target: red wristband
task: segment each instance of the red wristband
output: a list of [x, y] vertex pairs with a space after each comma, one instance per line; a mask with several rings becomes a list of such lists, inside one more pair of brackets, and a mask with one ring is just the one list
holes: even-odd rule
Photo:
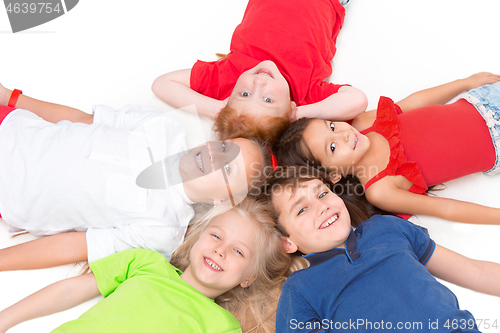
[[17, 89], [14, 89], [9, 100], [8, 105], [10, 107], [15, 107], [20, 94], [22, 94], [22, 91]]

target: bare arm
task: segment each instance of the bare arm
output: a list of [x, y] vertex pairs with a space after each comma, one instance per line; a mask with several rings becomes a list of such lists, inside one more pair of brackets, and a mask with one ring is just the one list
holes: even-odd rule
[[25, 321], [52, 314], [69, 309], [93, 298], [100, 295], [95, 277], [93, 273], [90, 273], [63, 280], [55, 283], [27, 297], [6, 309], [0, 312], [0, 332], [4, 332], [14, 326]]
[[[488, 72], [481, 72], [464, 79], [460, 79], [455, 81], [414, 93], [397, 103], [399, 105], [403, 112], [409, 111], [414, 109], [431, 105], [444, 104], [461, 93], [465, 91], [479, 87], [486, 84], [491, 84], [500, 81], [500, 75], [496, 75]], [[376, 110], [370, 110], [372, 111], [363, 112], [353, 120], [352, 125], [354, 127], [360, 131], [370, 127], [376, 119]]]
[[87, 261], [87, 253], [86, 232], [69, 232], [50, 236], [44, 237], [0, 250], [0, 271], [26, 270], [53, 267], [78, 262]]
[[433, 254], [426, 265], [430, 273], [439, 278], [472, 290], [497, 296], [500, 296], [500, 285], [498, 282], [500, 279], [500, 264], [496, 263], [471, 259], [461, 255], [441, 246], [437, 245]]
[[366, 196], [369, 202], [381, 209], [392, 212], [411, 214], [419, 214], [433, 216], [452, 221], [465, 223], [478, 224], [500, 224], [500, 209], [463, 201], [446, 198], [442, 198], [413, 193], [398, 187], [395, 182], [396, 177], [403, 177], [401, 176], [388, 176], [372, 185], [366, 192]]
[[317, 118], [326, 120], [341, 121], [351, 120], [366, 110], [367, 104], [367, 99], [365, 94], [360, 90], [356, 88], [348, 86], [342, 86], [337, 93], [331, 95], [327, 98], [319, 102], [307, 105], [297, 107], [295, 120], [303, 117], [310, 118]]
[[194, 104], [199, 115], [215, 118], [222, 108], [227, 104], [227, 100], [221, 101], [205, 96], [197, 92], [190, 88], [190, 83], [191, 69], [184, 69], [164, 74], [157, 78], [152, 85], [152, 89], [156, 96], [168, 104], [176, 108], [182, 108]]
[[414, 93], [397, 103], [401, 108], [403, 112], [430, 105], [444, 104], [459, 94], [468, 90], [476, 88], [486, 84], [491, 84], [500, 81], [500, 75], [498, 75], [486, 72], [482, 72], [470, 76], [468, 78], [456, 80], [451, 82]]
[[[89, 124], [93, 123], [93, 115], [89, 114], [77, 109], [62, 105], [47, 102], [28, 97], [28, 96], [21, 94], [16, 104], [16, 108], [24, 109], [32, 112], [49, 122], [56, 123], [62, 120], [68, 120], [72, 122], [79, 122]], [[0, 105], [7, 105], [9, 99], [11, 95], [12, 91], [0, 84]]]

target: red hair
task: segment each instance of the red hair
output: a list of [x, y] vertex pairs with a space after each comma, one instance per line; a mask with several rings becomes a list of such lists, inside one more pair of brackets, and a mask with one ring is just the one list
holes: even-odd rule
[[280, 117], [266, 116], [259, 117], [258, 119], [250, 114], [240, 114], [233, 108], [227, 105], [218, 114], [213, 125], [213, 129], [218, 135], [219, 140], [226, 140], [240, 137], [247, 138], [257, 138], [266, 142], [271, 145], [275, 143], [281, 135], [287, 126], [291, 123], [290, 116], [290, 110]]

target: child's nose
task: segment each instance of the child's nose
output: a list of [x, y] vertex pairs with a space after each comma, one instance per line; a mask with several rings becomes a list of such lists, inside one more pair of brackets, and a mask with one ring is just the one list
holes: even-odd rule
[[336, 137], [340, 140], [347, 142], [349, 141], [350, 133], [347, 131], [336, 131], [338, 132], [333, 132]]
[[213, 249], [214, 253], [217, 257], [224, 258], [225, 258], [225, 248], [223, 246], [219, 246]]
[[213, 171], [220, 169], [224, 165], [225, 161], [225, 157], [227, 157], [223, 152], [215, 150], [212, 150], [211, 154], [210, 155], [211, 163], [213, 168], [212, 172]]
[[324, 214], [328, 213], [330, 206], [325, 203], [321, 202], [320, 204], [319, 202], [319, 215], [326, 215]]
[[267, 85], [267, 80], [265, 78], [257, 76], [254, 80], [254, 84], [257, 86], [262, 87], [266, 85]]

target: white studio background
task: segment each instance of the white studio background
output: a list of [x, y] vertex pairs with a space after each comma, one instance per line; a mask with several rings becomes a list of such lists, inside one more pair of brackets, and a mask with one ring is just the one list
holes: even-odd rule
[[[139, 104], [167, 112], [173, 109], [158, 100], [150, 90], [153, 80], [162, 73], [190, 67], [197, 59], [216, 60], [215, 52], [228, 53], [230, 39], [234, 28], [241, 21], [247, 0], [201, 0], [187, 1], [153, 0], [136, 1], [124, 0], [82, 0], [67, 14], [43, 25], [15, 34], [11, 32], [6, 12], [0, 8], [0, 83], [11, 89], [16, 88], [33, 97], [75, 107], [89, 112], [93, 104], [103, 104], [118, 108], [130, 103]], [[374, 109], [381, 94], [397, 101], [416, 91], [483, 71], [500, 72], [500, 56], [498, 16], [500, 5], [499, 0], [418, 0], [351, 0], [343, 28], [338, 39], [338, 51], [333, 63], [334, 73], [330, 79], [337, 83], [348, 83], [363, 90], [368, 96], [370, 109]], [[500, 262], [500, 226], [471, 226], [420, 216], [411, 220], [428, 228], [432, 238], [438, 243], [467, 256]], [[0, 310], [31, 293], [53, 282], [78, 273], [79, 268], [65, 266], [46, 270], [0, 273]], [[477, 174], [447, 183], [447, 189], [437, 194], [500, 207], [500, 176], [490, 178]], [[476, 318], [500, 324], [500, 298], [483, 295], [448, 284], [456, 294], [462, 307], [472, 312]], [[78, 316], [99, 300], [95, 299], [69, 311], [24, 323], [14, 328], [9, 332], [46, 332]], [[188, 132], [188, 144], [195, 144], [210, 134], [210, 122], [204, 119], [201, 123], [195, 117], [177, 112], [173, 117], [179, 119]], [[0, 222], [0, 248], [33, 239], [29, 234], [10, 239], [4, 222]], [[493, 333], [496, 329], [485, 329], [484, 322], [481, 331]], [[200, 138], [200, 125], [203, 130]]]

